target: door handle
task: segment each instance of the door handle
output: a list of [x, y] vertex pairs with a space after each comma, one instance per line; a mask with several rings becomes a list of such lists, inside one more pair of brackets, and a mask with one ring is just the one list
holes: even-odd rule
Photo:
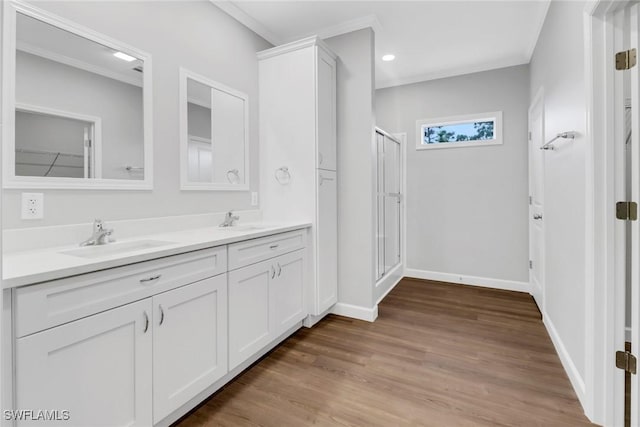
[[533, 217], [534, 220], [541, 220], [543, 218], [542, 214], [534, 214]]
[[278, 263], [277, 262], [278, 270], [277, 276], [280, 277], [282, 270], [281, 265]]
[[271, 269], [271, 278], [274, 279], [276, 274], [276, 270], [274, 266], [272, 264]]
[[164, 310], [161, 304], [159, 305], [160, 315], [161, 315], [160, 318], [159, 325], [162, 325], [164, 321], [165, 315]]

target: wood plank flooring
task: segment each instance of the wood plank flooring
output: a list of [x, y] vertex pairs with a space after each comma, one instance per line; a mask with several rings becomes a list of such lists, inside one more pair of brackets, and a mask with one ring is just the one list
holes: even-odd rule
[[312, 329], [302, 329], [176, 424], [180, 427], [207, 426], [446, 426], [574, 426], [589, 425], [544, 327], [532, 298], [525, 294], [404, 278], [379, 306], [379, 318], [374, 324], [330, 315]]

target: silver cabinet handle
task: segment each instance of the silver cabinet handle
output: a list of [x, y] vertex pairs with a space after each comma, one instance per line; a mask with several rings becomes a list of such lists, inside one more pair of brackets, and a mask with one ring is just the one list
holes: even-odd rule
[[277, 276], [280, 277], [282, 270], [281, 265], [278, 263], [277, 262], [278, 270]]
[[533, 217], [534, 220], [541, 220], [542, 218], [542, 214], [534, 214]]
[[140, 279], [140, 283], [146, 283], [154, 281], [160, 279], [162, 275], [160, 274], [157, 275], [142, 279]]
[[271, 269], [271, 278], [274, 279], [276, 274], [276, 270], [274, 266], [272, 264]]
[[275, 249], [279, 247], [279, 244], [273, 244], [275, 245], [271, 245], [270, 248], [270, 249], [274, 250], [272, 249]]
[[162, 325], [164, 321], [165, 315], [162, 305], [160, 303], [159, 308], [161, 316], [160, 318], [159, 325]]
[[148, 331], [149, 325], [149, 318], [147, 313], [145, 309], [144, 314], [145, 321], [145, 325], [144, 328], [143, 333], [146, 333]]

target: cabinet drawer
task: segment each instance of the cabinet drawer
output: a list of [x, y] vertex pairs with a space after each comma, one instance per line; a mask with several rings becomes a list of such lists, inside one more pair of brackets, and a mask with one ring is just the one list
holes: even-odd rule
[[37, 285], [18, 288], [15, 292], [15, 336], [20, 337], [118, 306], [225, 272], [227, 268], [226, 246], [222, 246], [149, 261], [53, 281]]
[[245, 266], [256, 263], [287, 253], [303, 248], [305, 245], [305, 230], [296, 230], [296, 231], [284, 233], [266, 237], [254, 239], [230, 245], [228, 250], [229, 264], [229, 270], [233, 270]]

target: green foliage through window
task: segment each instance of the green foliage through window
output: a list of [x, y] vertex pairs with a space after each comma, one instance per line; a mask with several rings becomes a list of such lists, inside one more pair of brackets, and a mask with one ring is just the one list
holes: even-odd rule
[[495, 139], [495, 135], [494, 130], [495, 120], [485, 120], [481, 121], [467, 122], [446, 125], [428, 126], [422, 126], [422, 144], [428, 144], [451, 143], [470, 141], [482, 141]]

